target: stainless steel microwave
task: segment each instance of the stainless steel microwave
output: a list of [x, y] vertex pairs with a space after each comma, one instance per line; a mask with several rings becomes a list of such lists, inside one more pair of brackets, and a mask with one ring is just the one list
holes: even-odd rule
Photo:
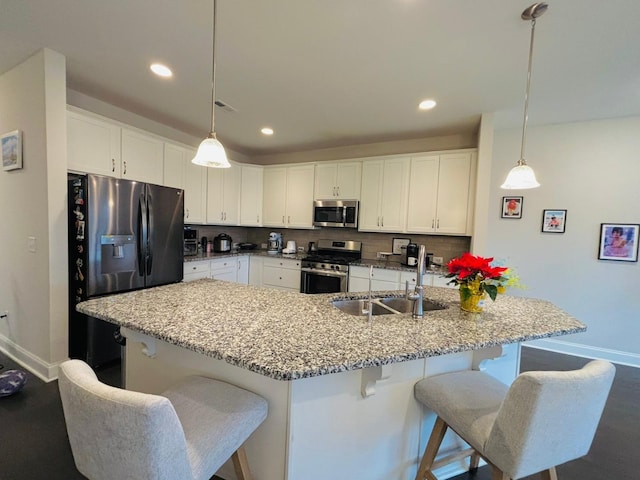
[[357, 228], [358, 224], [358, 207], [359, 202], [356, 200], [314, 200], [313, 219], [313, 225], [321, 227]]

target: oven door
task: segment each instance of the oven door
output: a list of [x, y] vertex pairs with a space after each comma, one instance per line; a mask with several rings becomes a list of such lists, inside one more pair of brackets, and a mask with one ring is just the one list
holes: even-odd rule
[[326, 272], [313, 269], [302, 268], [301, 273], [301, 292], [309, 294], [332, 293], [346, 292], [348, 283], [348, 274], [345, 272]]

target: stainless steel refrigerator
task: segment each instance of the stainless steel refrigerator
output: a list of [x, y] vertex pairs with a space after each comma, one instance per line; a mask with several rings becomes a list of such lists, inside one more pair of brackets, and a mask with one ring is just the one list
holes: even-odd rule
[[113, 339], [118, 337], [118, 328], [104, 321], [81, 314], [74, 309], [76, 304], [89, 298], [177, 282], [183, 279], [183, 215], [184, 205], [183, 190], [128, 180], [88, 174], [90, 175], [70, 175], [68, 183], [69, 221], [69, 358], [79, 358], [96, 367], [120, 358], [121, 346]]

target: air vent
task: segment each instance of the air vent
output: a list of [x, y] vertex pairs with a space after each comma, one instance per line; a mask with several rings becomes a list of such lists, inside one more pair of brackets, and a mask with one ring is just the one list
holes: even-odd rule
[[237, 110], [233, 107], [227, 104], [220, 100], [216, 100], [215, 103], [215, 105], [223, 109], [224, 111], [229, 112], [236, 112]]

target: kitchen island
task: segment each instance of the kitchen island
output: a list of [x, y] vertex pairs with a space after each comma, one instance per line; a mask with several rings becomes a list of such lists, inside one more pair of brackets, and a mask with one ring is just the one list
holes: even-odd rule
[[[586, 326], [551, 304], [541, 300], [501, 296], [480, 315], [463, 312], [458, 308], [458, 291], [442, 288], [425, 288], [425, 297], [448, 307], [426, 313], [424, 319], [414, 321], [409, 314], [375, 316], [370, 325], [366, 317], [351, 316], [332, 307], [331, 299], [359, 296], [355, 294], [305, 295], [211, 280], [200, 280], [95, 299], [77, 305], [80, 312], [120, 325], [127, 340], [125, 378], [127, 389], [158, 393], [183, 375], [198, 373], [224, 380], [263, 395], [269, 402], [269, 416], [246, 445], [256, 480], [341, 479], [412, 479], [433, 418], [413, 398], [413, 383], [426, 376], [453, 370], [482, 367], [507, 383], [512, 380], [518, 371], [519, 341], [583, 332]], [[442, 472], [442, 479], [461, 470]], [[233, 478], [226, 470], [220, 475]], [[400, 292], [379, 292], [386, 295]]]

